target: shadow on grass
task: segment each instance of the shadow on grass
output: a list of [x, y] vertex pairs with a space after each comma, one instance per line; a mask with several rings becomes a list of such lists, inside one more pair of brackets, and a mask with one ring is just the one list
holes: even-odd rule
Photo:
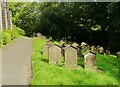
[[41, 61], [48, 63], [49, 61], [49, 60], [45, 58], [41, 58]]

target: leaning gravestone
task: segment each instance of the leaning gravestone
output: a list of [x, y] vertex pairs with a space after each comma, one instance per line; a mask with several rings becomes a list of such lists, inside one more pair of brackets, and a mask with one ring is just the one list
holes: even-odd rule
[[104, 54], [104, 49], [105, 48], [101, 47], [100, 46], [98, 54], [99, 53], [100, 54]]
[[42, 51], [43, 55], [48, 55], [48, 48], [51, 46], [47, 44], [42, 47]]
[[120, 52], [115, 53], [117, 54], [117, 57], [120, 61]]
[[106, 55], [110, 55], [110, 50], [106, 50], [105, 53]]
[[65, 67], [72, 68], [77, 68], [77, 49], [71, 46], [67, 47], [65, 49]]
[[61, 47], [57, 45], [53, 45], [49, 47], [49, 56], [48, 54], [49, 58], [49, 64], [59, 64], [61, 59]]
[[95, 54], [97, 53], [97, 50], [95, 46], [92, 46], [91, 48], [91, 52]]
[[96, 62], [96, 58], [95, 54], [89, 53], [87, 54], [85, 54], [84, 57], [85, 69], [89, 69], [96, 70], [97, 69]]

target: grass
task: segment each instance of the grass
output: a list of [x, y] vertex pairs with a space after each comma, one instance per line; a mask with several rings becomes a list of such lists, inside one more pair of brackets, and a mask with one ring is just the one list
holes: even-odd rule
[[[48, 64], [48, 57], [46, 54], [45, 56], [41, 54], [42, 50], [42, 46], [45, 45], [47, 39], [42, 39], [44, 38], [38, 39], [39, 38], [34, 38], [33, 40], [33, 44], [34, 52], [32, 62], [33, 60], [33, 78], [31, 82], [31, 85], [118, 85], [118, 68], [118, 64], [116, 59], [115, 56], [99, 55], [97, 55], [97, 67], [103, 71], [104, 72], [98, 72], [82, 69], [84, 68], [81, 68], [77, 70], [73, 70], [63, 67], [57, 66], [59, 65], [54, 65]], [[78, 60], [78, 66], [83, 66], [83, 60], [82, 58]], [[54, 42], [57, 43], [59, 46], [59, 42]]]

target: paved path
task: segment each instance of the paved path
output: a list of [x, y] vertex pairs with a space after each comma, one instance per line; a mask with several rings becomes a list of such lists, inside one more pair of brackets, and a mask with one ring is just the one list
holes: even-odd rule
[[18, 39], [11, 44], [6, 47], [3, 49], [2, 50], [2, 85], [29, 85], [31, 78], [31, 66], [32, 50], [32, 39], [28, 38], [21, 38], [19, 39]]

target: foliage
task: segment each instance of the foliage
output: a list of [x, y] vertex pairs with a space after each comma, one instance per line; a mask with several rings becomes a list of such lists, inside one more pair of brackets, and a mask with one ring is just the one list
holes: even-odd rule
[[[110, 57], [106, 55], [107, 56], [98, 55], [97, 58], [97, 64], [98, 68], [102, 69], [104, 71], [98, 73], [93, 71], [89, 71], [82, 68], [81, 68], [77, 70], [73, 70], [62, 67], [61, 67], [54, 65], [48, 64], [48, 61], [42, 61], [44, 60], [48, 60], [48, 56], [44, 56], [41, 54], [42, 50], [42, 46], [46, 43], [46, 39], [40, 38], [42, 39], [34, 38], [33, 40], [33, 44], [34, 52], [32, 60], [33, 62], [33, 78], [31, 82], [31, 85], [63, 85], [118, 85], [118, 80], [116, 76], [118, 75], [117, 72], [118, 70], [117, 65], [119, 65], [115, 62], [113, 62], [118, 60], [114, 59], [116, 58], [111, 56]], [[79, 65], [83, 64], [79, 62], [78, 65]]]
[[[78, 3], [68, 2], [60, 2], [62, 3], [54, 2], [44, 2], [36, 3], [38, 2], [30, 3], [24, 3], [22, 8], [18, 11], [14, 17], [14, 24], [21, 28], [25, 30], [27, 36], [31, 36], [34, 33], [40, 32], [44, 35], [48, 37], [51, 37], [56, 40], [59, 40], [63, 38], [80, 43], [83, 41], [89, 43], [89, 44], [98, 45], [104, 46], [107, 50], [108, 47], [114, 53], [115, 53], [120, 50], [120, 31], [120, 19], [119, 17], [120, 13], [119, 8], [120, 10], [120, 3], [114, 2], [98, 3], [100, 2], [90, 3], [82, 2]], [[11, 9], [14, 9], [16, 6], [15, 2], [11, 7]], [[20, 3], [19, 2], [18, 9], [20, 5]]]
[[19, 28], [14, 25], [13, 24], [13, 29], [9, 30], [11, 29], [5, 30], [3, 28], [3, 31], [0, 31], [0, 48], [4, 46], [2, 45], [7, 45], [9, 43], [13, 40], [19, 38], [21, 36], [25, 35], [25, 34], [24, 30], [23, 30]]
[[0, 41], [0, 47], [2, 47], [2, 46], [7, 44], [11, 42], [11, 35], [9, 33], [5, 32], [2, 32], [1, 30], [0, 35], [1, 36], [0, 39], [1, 43]]

